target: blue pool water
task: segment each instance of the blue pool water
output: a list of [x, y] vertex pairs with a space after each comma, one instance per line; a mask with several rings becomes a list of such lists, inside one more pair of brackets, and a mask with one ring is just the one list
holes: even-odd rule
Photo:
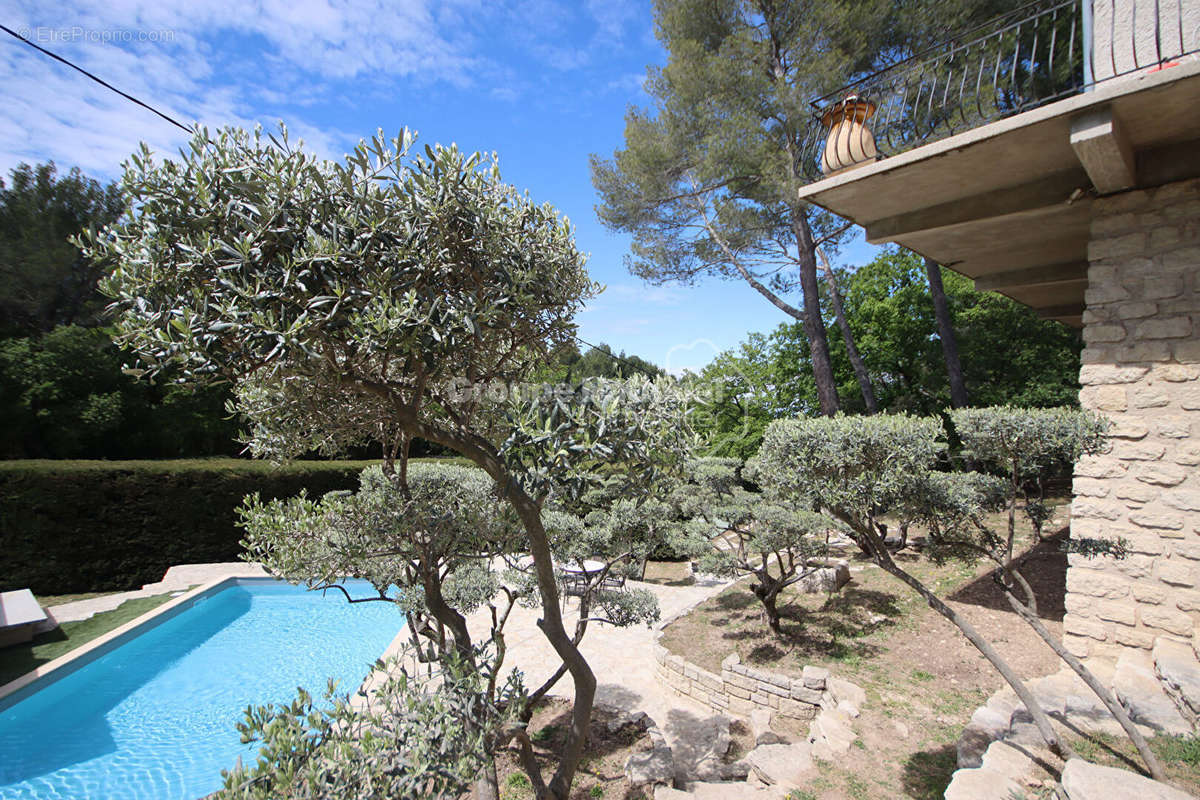
[[[249, 764], [255, 759], [256, 745], [242, 745], [235, 727], [247, 705], [289, 702], [302, 685], [320, 699], [329, 676], [339, 681], [339, 690], [352, 692], [401, 628], [404, 619], [392, 603], [348, 603], [339, 592], [319, 593], [273, 581], [243, 581], [196, 600], [182, 611], [125, 642], [73, 672], [0, 711], [0, 798], [84, 800], [195, 800], [221, 787], [220, 770], [231, 767], [239, 755]], [[372, 593], [366, 584], [347, 584], [356, 597]]]

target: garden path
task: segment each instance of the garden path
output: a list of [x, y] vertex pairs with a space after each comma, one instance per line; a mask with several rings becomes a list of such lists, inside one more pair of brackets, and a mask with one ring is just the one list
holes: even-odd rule
[[[654, 641], [656, 632], [678, 616], [729, 586], [731, 581], [707, 575], [696, 575], [692, 585], [662, 585], [632, 581], [627, 586], [651, 590], [658, 599], [661, 614], [660, 621], [651, 628], [642, 624], [627, 629], [591, 622], [580, 648], [597, 677], [596, 703], [614, 707], [627, 712], [644, 711], [659, 725], [670, 745], [682, 754], [696, 749], [696, 743], [711, 739], [714, 713], [707, 708], [667, 690], [655, 677]], [[506, 660], [511, 668], [519, 668], [525, 673], [525, 686], [534, 689], [551, 675], [560, 661], [537, 626], [540, 610], [516, 607], [505, 628]], [[474, 639], [487, 636], [491, 618], [485, 609], [470, 616], [467, 621]], [[553, 696], [573, 700], [574, 684], [568, 674], [549, 692]], [[572, 632], [578, 615], [578, 604], [570, 599], [563, 619], [567, 630]]]

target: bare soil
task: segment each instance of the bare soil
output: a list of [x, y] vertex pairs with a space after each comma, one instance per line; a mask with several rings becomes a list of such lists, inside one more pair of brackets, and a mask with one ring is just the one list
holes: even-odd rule
[[[616, 715], [605, 708], [596, 708], [592, 713], [589, 741], [571, 789], [570, 800], [641, 800], [650, 796], [641, 789], [631, 788], [624, 774], [624, 765], [630, 754], [650, 748], [649, 738], [641, 727], [631, 724], [610, 732], [608, 724]], [[528, 727], [543, 774], [548, 780], [557, 761], [555, 755], [562, 749], [570, 722], [571, 704], [563, 700], [551, 698], [542, 702], [535, 711]], [[500, 753], [497, 762], [501, 791], [500, 800], [532, 800], [533, 793], [527, 777], [520, 766], [515, 747]]]
[[[928, 607], [915, 593], [855, 552], [843, 554], [851, 559], [852, 580], [835, 595], [786, 593], [781, 600], [782, 636], [772, 636], [746, 581], [741, 581], [666, 628], [662, 641], [665, 647], [708, 669], [719, 672], [721, 660], [735, 650], [744, 662], [787, 674], [798, 674], [804, 665], [824, 666], [834, 675], [855, 682], [867, 691], [869, 700], [855, 726], [860, 738], [837, 764], [822, 764], [811, 782], [797, 796], [815, 800], [906, 797], [921, 800], [940, 799], [956, 766], [956, 739], [973, 711], [1004, 681], [953, 625]], [[988, 638], [1017, 672], [1028, 679], [1058, 671], [1060, 660], [1026, 623], [1011, 611], [985, 567], [952, 563], [940, 566], [908, 549], [896, 558]], [[1027, 527], [1018, 528], [1018, 537], [1026, 549], [1024, 574], [1038, 594], [1039, 614], [1053, 635], [1060, 636], [1067, 561], [1059, 546], [1065, 528], [1049, 541], [1037, 543]], [[1058, 499], [1059, 515], [1066, 516], [1066, 499]]]

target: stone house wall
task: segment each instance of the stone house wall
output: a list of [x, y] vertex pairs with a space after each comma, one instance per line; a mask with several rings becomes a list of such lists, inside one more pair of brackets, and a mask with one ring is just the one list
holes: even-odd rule
[[1064, 642], [1076, 656], [1117, 655], [1124, 648], [1150, 648], [1160, 634], [1191, 641], [1200, 615], [1200, 182], [1196, 178], [1146, 190], [1133, 191], [1095, 200], [1088, 253], [1089, 262], [1080, 404], [1111, 418], [1110, 452], [1082, 459], [1075, 469], [1072, 536], [1119, 536], [1128, 541], [1130, 554], [1126, 559], [1069, 557]]

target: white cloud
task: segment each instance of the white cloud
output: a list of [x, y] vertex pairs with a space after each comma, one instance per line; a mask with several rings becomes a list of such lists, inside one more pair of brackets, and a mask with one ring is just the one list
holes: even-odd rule
[[639, 8], [630, 0], [587, 0], [586, 7], [596, 21], [599, 35], [611, 41], [619, 41], [623, 39], [629, 25], [639, 17], [640, 13]]
[[[359, 138], [315, 121], [334, 109], [365, 109], [390, 102], [398, 80], [418, 89], [439, 84], [455, 88], [482, 86], [494, 99], [516, 103], [543, 91], [554, 72], [599, 71], [610, 53], [622, 45], [643, 9], [632, 0], [589, 0], [585, 5], [565, 0], [256, 0], [194, 0], [183, 4], [154, 0], [71, 0], [51, 6], [36, 0], [17, 0], [6, 13], [6, 24], [27, 31], [33, 40], [186, 124], [197, 120], [210, 127], [261, 124], [271, 129], [280, 118], [324, 155], [339, 156]], [[63, 166], [77, 165], [101, 177], [115, 177], [120, 162], [144, 140], [159, 153], [173, 153], [187, 138], [181, 130], [17, 41], [0, 42], [0, 75], [8, 112], [0, 123], [0, 175], [20, 161], [55, 160]], [[595, 86], [602, 91], [635, 91], [643, 78], [629, 74], [614, 83], [602, 78]], [[531, 80], [526, 59], [541, 63], [541, 80]]]
[[680, 304], [686, 297], [685, 289], [675, 286], [650, 286], [642, 284], [612, 284], [607, 286], [600, 297], [610, 299], [623, 304], [645, 304], [659, 306], [672, 306]]
[[[84, 0], [52, 10], [31, 2], [17, 8], [6, 22], [38, 43], [187, 125], [196, 120], [210, 127], [262, 124], [271, 129], [281, 118], [319, 154], [339, 158], [359, 137], [311, 123], [298, 111], [328, 99], [327, 83], [350, 80], [368, 84], [387, 76], [465, 85], [482, 62], [471, 54], [471, 32], [461, 27], [439, 25], [471, 0], [441, 3], [435, 13], [424, 0], [361, 3], [342, 0], [265, 0], [253, 7], [233, 0], [210, 0], [180, 4], [143, 0]], [[13, 40], [0, 43], [0, 84], [5, 87], [6, 113], [0, 123], [0, 175], [22, 161], [54, 160], [64, 167], [77, 165], [97, 176], [115, 177], [120, 163], [144, 140], [156, 153], [174, 153], [188, 137], [183, 131], [67, 67]]]
[[647, 76], [644, 72], [630, 72], [622, 75], [612, 80], [607, 84], [607, 88], [611, 90], [629, 93], [634, 93], [643, 92]]

